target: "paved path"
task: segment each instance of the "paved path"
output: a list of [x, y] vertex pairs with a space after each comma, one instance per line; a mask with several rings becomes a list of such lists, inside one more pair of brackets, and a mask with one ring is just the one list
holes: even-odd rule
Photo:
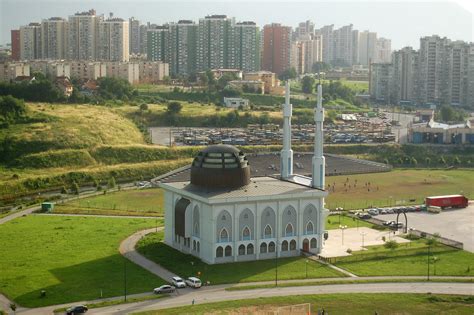
[[22, 216], [30, 214], [35, 211], [39, 210], [42, 207], [38, 206], [36, 206], [27, 209], [16, 212], [4, 217], [5, 218], [0, 219], [0, 225], [15, 219]]
[[222, 289], [210, 287], [197, 290], [189, 289], [172, 298], [168, 298], [113, 306], [97, 309], [91, 309], [87, 314], [128, 314], [134, 312], [182, 306], [191, 304], [193, 300], [198, 304], [225, 301], [230, 301], [260, 297], [286, 296], [312, 294], [353, 293], [425, 293], [429, 292], [437, 294], [455, 294], [470, 295], [474, 294], [473, 284], [468, 283], [377, 283], [375, 284], [350, 284], [315, 286], [289, 287], [250, 290], [242, 291], [226, 291]]
[[138, 265], [165, 280], [170, 282], [170, 279], [176, 275], [163, 267], [148, 259], [143, 256], [136, 251], [135, 247], [139, 240], [148, 234], [158, 231], [162, 231], [164, 227], [159, 227], [140, 231], [133, 234], [123, 241], [120, 245], [119, 250], [122, 255]]
[[329, 267], [333, 269], [350, 277], [357, 278], [358, 276], [344, 269], [343, 269], [331, 264], [318, 259], [317, 258], [316, 256], [310, 256], [309, 259], [313, 260]]

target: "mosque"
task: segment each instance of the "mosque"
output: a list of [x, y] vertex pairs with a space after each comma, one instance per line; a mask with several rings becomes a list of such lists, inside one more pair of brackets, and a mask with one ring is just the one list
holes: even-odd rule
[[317, 104], [314, 115], [315, 125], [315, 136], [314, 151], [311, 161], [311, 177], [293, 173], [293, 152], [291, 148], [291, 122], [292, 110], [289, 87], [287, 82], [285, 103], [283, 107], [284, 120], [283, 131], [283, 148], [280, 154], [280, 174], [251, 177], [249, 158], [238, 148], [227, 145], [212, 145], [204, 149], [195, 157], [190, 169], [190, 181], [163, 181], [158, 184], [165, 191], [165, 243], [179, 251], [193, 255], [210, 264], [268, 259], [278, 257], [298, 256], [302, 251], [317, 254], [322, 250], [327, 211], [324, 207], [324, 198], [329, 194], [325, 190], [325, 158], [323, 154], [323, 132], [324, 110], [322, 106], [322, 86], [318, 85]]

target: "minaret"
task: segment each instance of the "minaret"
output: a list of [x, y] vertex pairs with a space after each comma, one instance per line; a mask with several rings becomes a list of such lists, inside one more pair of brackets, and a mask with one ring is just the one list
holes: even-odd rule
[[289, 83], [287, 80], [285, 88], [285, 103], [283, 106], [283, 114], [284, 118], [283, 125], [283, 148], [281, 151], [281, 164], [280, 162], [281, 178], [284, 179], [288, 179], [293, 173], [293, 152], [291, 149], [291, 126], [292, 106], [290, 103], [290, 90]]
[[320, 83], [317, 88], [317, 105], [315, 109], [314, 120], [315, 118], [315, 139], [314, 154], [312, 160], [312, 187], [321, 189], [325, 190], [325, 158], [323, 155], [323, 132], [324, 110], [322, 106], [322, 86]]

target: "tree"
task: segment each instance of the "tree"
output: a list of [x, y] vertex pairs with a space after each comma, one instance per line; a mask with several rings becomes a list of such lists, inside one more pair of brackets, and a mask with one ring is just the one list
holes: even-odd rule
[[100, 96], [106, 99], [116, 99], [125, 100], [132, 99], [135, 95], [135, 91], [129, 82], [126, 80], [118, 78], [106, 77], [102, 77], [97, 80], [99, 85], [98, 92]]
[[72, 190], [73, 194], [79, 195], [80, 191], [80, 188], [77, 182], [73, 182], [71, 190]]
[[455, 112], [451, 106], [443, 105], [445, 106], [442, 106], [439, 112], [440, 119], [445, 122], [450, 122], [455, 120], [455, 116], [456, 116]]
[[116, 182], [114, 177], [111, 177], [108, 182], [107, 186], [109, 187], [107, 188], [114, 188], [116, 186]]
[[142, 103], [139, 108], [141, 109], [139, 110], [143, 112], [148, 110], [148, 104], [144, 103]]
[[291, 68], [284, 71], [284, 72], [279, 75], [279, 79], [283, 81], [290, 80], [288, 79], [293, 79], [297, 77], [297, 73], [295, 68]]
[[385, 242], [384, 246], [386, 249], [390, 249], [392, 252], [397, 248], [399, 244], [394, 240], [390, 240], [386, 242]]
[[331, 66], [328, 64], [324, 62], [317, 62], [312, 65], [312, 71], [313, 73], [326, 72], [329, 70], [330, 70]]
[[174, 101], [172, 102], [170, 102], [167, 107], [167, 112], [172, 115], [179, 114], [182, 108], [182, 107], [181, 103]]
[[13, 122], [26, 115], [26, 106], [23, 100], [16, 99], [10, 95], [5, 96], [0, 96], [0, 118], [7, 122]]
[[428, 245], [428, 255], [427, 266], [428, 264], [427, 278], [429, 281], [430, 273], [430, 264], [431, 248], [436, 246], [438, 242], [440, 235], [439, 233], [435, 233], [432, 237], [428, 237], [426, 240], [426, 244]]
[[225, 97], [240, 97], [242, 94], [242, 90], [239, 89], [235, 87], [230, 86], [226, 86], [222, 91], [222, 96]]
[[313, 77], [308, 76], [304, 76], [302, 80], [302, 89], [303, 93], [309, 94], [313, 92], [314, 85], [315, 81]]

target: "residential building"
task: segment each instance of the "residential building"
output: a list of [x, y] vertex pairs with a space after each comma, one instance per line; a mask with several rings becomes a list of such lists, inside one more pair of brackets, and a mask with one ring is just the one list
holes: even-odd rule
[[140, 54], [145, 55], [147, 54], [147, 32], [149, 28], [149, 23], [146, 25], [140, 25], [139, 34], [140, 32], [140, 45], [139, 43], [140, 50]]
[[393, 72], [393, 65], [390, 63], [372, 63], [370, 66], [370, 79], [369, 86], [371, 99], [379, 103], [391, 104], [391, 91]]
[[371, 62], [376, 62], [377, 42], [377, 33], [366, 30], [367, 31], [359, 32], [358, 48], [359, 52], [359, 64], [366, 66], [369, 66]]
[[192, 21], [188, 20], [181, 20], [176, 23], [171, 23], [169, 26], [169, 38], [170, 46], [169, 48], [170, 54], [169, 58], [170, 70], [171, 75], [184, 75], [194, 73], [196, 72], [197, 60], [197, 39], [198, 25]]
[[170, 30], [169, 25], [158, 26], [156, 25], [151, 25], [147, 32], [147, 60], [152, 61], [160, 61], [164, 62], [169, 63], [170, 59]]
[[393, 52], [391, 60], [393, 65], [393, 76], [392, 97], [392, 101], [394, 104], [407, 103], [411, 104], [415, 103], [416, 95], [417, 74], [418, 64], [418, 53], [411, 47], [406, 47], [398, 51]]
[[125, 62], [129, 61], [129, 22], [120, 18], [112, 18], [112, 17], [104, 21], [99, 22], [99, 33], [98, 55], [98, 59], [104, 61], [116, 61]]
[[291, 42], [290, 57], [290, 68], [294, 68], [295, 69], [297, 74], [302, 74], [306, 72], [305, 65], [306, 67], [305, 56], [305, 49], [306, 43], [301, 41], [293, 41], [295, 42]]
[[20, 30], [11, 30], [11, 56], [12, 60], [17, 61], [19, 61], [21, 57], [21, 48], [20, 34]]
[[235, 49], [232, 43], [234, 26], [235, 22], [233, 18], [230, 18], [225, 15], [212, 15], [199, 19], [197, 53], [197, 71], [205, 71], [210, 69], [231, 68], [235, 63]]
[[106, 62], [106, 69], [107, 77], [120, 78], [126, 80], [131, 84], [138, 84], [140, 80], [140, 66], [138, 62]]
[[260, 71], [260, 53], [259, 49], [260, 45], [260, 31], [255, 22], [247, 21], [234, 24], [233, 37], [233, 46], [231, 51], [234, 55], [232, 67], [239, 69], [245, 72], [256, 71]]
[[274, 23], [269, 25], [265, 25], [263, 32], [264, 32], [263, 39], [264, 43], [263, 48], [263, 56], [262, 69], [268, 71], [273, 72], [279, 75], [290, 69], [291, 32], [291, 27], [282, 25], [277, 23]]
[[56, 87], [61, 91], [63, 95], [67, 97], [71, 96], [72, 93], [74, 88], [68, 77], [67, 77], [61, 76], [63, 77], [57, 77], [54, 82]]
[[29, 25], [20, 27], [20, 60], [30, 60], [41, 59], [42, 55], [41, 50], [41, 23], [30, 23]]
[[77, 13], [69, 17], [68, 22], [69, 27], [68, 36], [68, 51], [69, 59], [74, 60], [96, 60], [98, 53], [98, 39], [99, 23], [104, 20], [103, 16], [97, 16], [96, 11], [92, 9], [86, 12]]
[[447, 90], [445, 103], [456, 106], [461, 105], [467, 105], [469, 96], [469, 63], [471, 48], [474, 44], [469, 44], [462, 41], [454, 41], [449, 45], [447, 53], [447, 77], [446, 81], [447, 85]]
[[392, 62], [391, 61], [391, 53], [392, 55], [391, 46], [391, 40], [389, 39], [383, 38], [379, 38], [377, 39], [376, 50], [376, 55], [375, 62], [386, 63]]
[[140, 46], [141, 42], [140, 21], [136, 19], [132, 16], [129, 20], [129, 53], [132, 54], [137, 55], [141, 53], [141, 48]]
[[263, 90], [265, 94], [282, 95], [284, 94], [285, 90], [284, 86], [280, 86], [280, 82], [278, 79], [276, 74], [268, 71], [259, 71], [257, 72], [243, 73], [243, 81], [260, 81], [264, 83], [264, 88]]
[[164, 80], [164, 76], [165, 77], [170, 75], [169, 63], [164, 63], [160, 61], [138, 61], [139, 67], [139, 83], [150, 83], [154, 84]]
[[66, 59], [68, 51], [68, 23], [65, 19], [58, 17], [52, 17], [52, 18], [43, 20], [41, 24], [41, 42], [42, 58], [44, 59], [57, 60]]
[[301, 41], [304, 45], [303, 49], [304, 51], [304, 63], [305, 73], [309, 73], [313, 72], [313, 65], [318, 62], [322, 61], [322, 35], [307, 35], [306, 37], [302, 37]]
[[37, 72], [41, 72], [47, 77], [54, 79], [54, 78], [63, 77], [71, 78], [71, 67], [70, 63], [65, 61], [38, 60], [36, 61], [29, 62], [31, 73]]
[[333, 65], [346, 67], [348, 66], [352, 66], [353, 62], [354, 53], [353, 52], [354, 45], [353, 38], [353, 26], [352, 24], [344, 26], [334, 31], [333, 35], [334, 41], [334, 49], [332, 58], [331, 62]]
[[10, 82], [14, 80], [18, 77], [29, 77], [31, 72], [30, 69], [30, 65], [27, 63], [18, 62], [12, 63], [6, 62], [4, 63], [0, 63], [0, 82], [7, 81], [5, 82]]
[[334, 29], [334, 25], [327, 25], [316, 31], [316, 33], [322, 37], [322, 61], [328, 64], [331, 64], [333, 60], [335, 46], [334, 39], [334, 35], [333, 33]]
[[90, 80], [96, 80], [102, 77], [106, 77], [107, 72], [106, 64], [102, 62], [86, 61], [69, 61], [70, 68], [71, 78], [73, 78], [85, 81]]
[[315, 31], [315, 26], [313, 22], [309, 20], [307, 20], [307, 21], [299, 23], [297, 27], [295, 29], [293, 39], [296, 40], [301, 40], [306, 37], [314, 35]]

